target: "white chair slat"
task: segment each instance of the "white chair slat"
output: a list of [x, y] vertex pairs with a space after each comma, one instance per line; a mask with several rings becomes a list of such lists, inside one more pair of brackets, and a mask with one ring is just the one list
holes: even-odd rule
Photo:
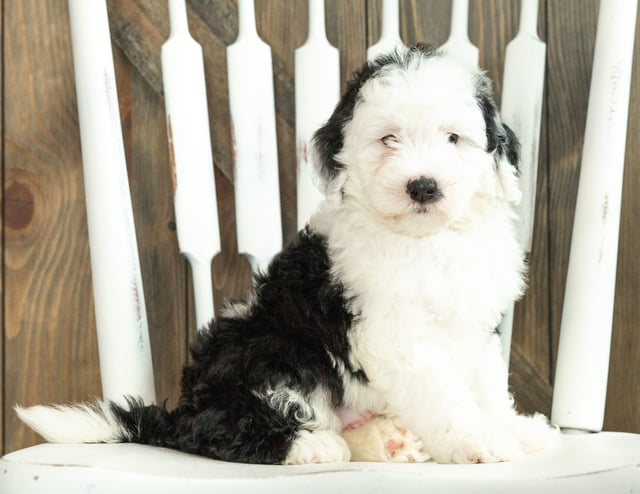
[[446, 42], [440, 47], [443, 51], [463, 64], [467, 66], [475, 69], [479, 67], [479, 49], [471, 43], [468, 34], [468, 13], [469, 7], [468, 0], [453, 0], [451, 26], [450, 36]]
[[560, 333], [552, 409], [552, 422], [562, 427], [590, 431], [601, 431], [603, 426], [612, 329], [624, 161], [637, 6], [637, 0], [609, 0], [601, 2], [598, 22], [583, 151]]
[[171, 30], [169, 38], [162, 46], [162, 70], [167, 130], [174, 189], [174, 204], [179, 248], [190, 264], [193, 283], [197, 328], [202, 329], [214, 318], [214, 304], [211, 271], [211, 261], [221, 248], [211, 142], [204, 67], [202, 49], [189, 33], [185, 0], [170, 0], [169, 7]]
[[372, 60], [377, 56], [382, 53], [388, 52], [403, 44], [400, 34], [399, 19], [399, 0], [383, 0], [382, 9], [382, 16], [381, 35], [379, 41], [367, 49], [367, 59]]
[[282, 236], [275, 113], [271, 48], [260, 39], [256, 30], [253, 0], [238, 0], [239, 31], [237, 40], [227, 48], [230, 114], [235, 161], [234, 180], [238, 247], [240, 252], [247, 255], [254, 271], [266, 269], [270, 261], [282, 248]]
[[105, 1], [69, 0], [69, 4], [83, 164], [95, 309], [103, 393], [105, 398], [120, 401], [124, 395], [138, 395], [148, 402], [155, 402], [155, 390], [146, 310], [125, 158], [106, 5]]
[[325, 25], [324, 0], [309, 0], [309, 35], [304, 45], [295, 50], [295, 118], [297, 169], [297, 229], [302, 229], [325, 196], [321, 191], [312, 162], [310, 142], [314, 132], [328, 119], [340, 97], [340, 67], [338, 50], [330, 44], [326, 37]]
[[[518, 207], [518, 211], [521, 223], [518, 233], [521, 247], [525, 252], [531, 252], [535, 206], [542, 108], [546, 57], [546, 45], [537, 36], [538, 0], [523, 0], [521, 4], [521, 12], [519, 30], [516, 36], [507, 46], [506, 50], [501, 107], [501, 116], [504, 122], [512, 128], [520, 140], [521, 146], [520, 177], [520, 187], [522, 191], [522, 198]], [[503, 318], [499, 329], [501, 337], [505, 361], [509, 363], [514, 310], [513, 304]]]

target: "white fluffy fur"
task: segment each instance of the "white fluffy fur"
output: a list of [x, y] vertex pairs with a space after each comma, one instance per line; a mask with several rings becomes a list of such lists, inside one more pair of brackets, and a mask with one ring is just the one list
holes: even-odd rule
[[[338, 158], [345, 166], [321, 211], [312, 219], [311, 227], [327, 236], [335, 275], [353, 297], [351, 310], [359, 316], [350, 338], [354, 362], [363, 368], [371, 383], [367, 388], [354, 382], [346, 383], [348, 405], [358, 409], [392, 414], [421, 438], [428, 454], [440, 462], [488, 462], [514, 459], [553, 440], [554, 431], [538, 418], [518, 417], [507, 384], [507, 368], [501, 356], [499, 339], [494, 332], [506, 307], [523, 292], [523, 258], [515, 238], [513, 206], [520, 196], [513, 167], [504, 159], [499, 160], [485, 151], [487, 144], [484, 119], [474, 95], [473, 76], [442, 57], [433, 57], [406, 72], [393, 69], [365, 84], [351, 122], [347, 125], [344, 146]], [[423, 177], [435, 178], [444, 198], [420, 208], [407, 195], [407, 182]], [[447, 139], [451, 132], [460, 136], [456, 144]], [[385, 144], [380, 138], [392, 134]]]
[[350, 449], [343, 437], [336, 430], [331, 430], [324, 429], [314, 431], [302, 430], [298, 432], [290, 451], [283, 464], [333, 463], [349, 461], [351, 457]]
[[16, 406], [15, 411], [20, 419], [50, 442], [57, 443], [107, 443], [122, 442], [128, 435], [127, 431], [123, 428], [114, 415], [107, 402], [98, 402], [94, 405], [79, 404], [68, 406], [61, 405], [51, 406], [34, 406], [27, 408]]

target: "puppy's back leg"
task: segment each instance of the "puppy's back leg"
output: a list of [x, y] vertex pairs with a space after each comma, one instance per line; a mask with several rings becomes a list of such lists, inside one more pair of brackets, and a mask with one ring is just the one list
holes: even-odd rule
[[299, 423], [299, 427], [291, 443], [288, 453], [283, 463], [287, 464], [326, 463], [350, 461], [350, 449], [340, 433], [341, 427], [341, 421], [337, 415], [326, 390], [321, 386], [316, 387], [311, 393], [303, 393], [285, 386], [270, 389], [260, 394], [261, 399], [278, 413], [284, 416], [293, 416]]

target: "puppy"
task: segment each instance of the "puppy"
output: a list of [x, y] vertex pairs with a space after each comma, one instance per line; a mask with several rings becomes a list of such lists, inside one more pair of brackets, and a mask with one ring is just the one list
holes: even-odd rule
[[16, 408], [19, 417], [48, 440], [56, 442], [132, 442], [163, 446], [227, 461], [275, 464], [349, 461], [353, 445], [355, 459], [422, 461], [429, 457], [444, 463], [492, 462], [510, 460], [553, 443], [556, 434], [543, 417], [517, 415], [508, 389], [507, 372], [496, 331], [503, 312], [523, 293], [525, 264], [515, 236], [513, 205], [521, 198], [517, 180], [518, 142], [510, 129], [501, 122], [493, 99], [490, 81], [482, 74], [467, 71], [443, 55], [419, 44], [378, 58], [358, 72], [327, 123], [315, 134], [313, 148], [327, 199], [298, 238], [272, 261], [267, 273], [257, 275], [247, 301], [229, 304], [215, 321], [198, 335], [182, 377], [182, 394], [177, 408], [171, 412], [130, 397], [127, 408], [108, 401], [87, 405]]

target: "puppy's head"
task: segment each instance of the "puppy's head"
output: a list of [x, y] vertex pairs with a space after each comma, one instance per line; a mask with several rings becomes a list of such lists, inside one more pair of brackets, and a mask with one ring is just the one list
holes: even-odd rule
[[315, 135], [313, 145], [316, 163], [328, 194], [361, 208], [383, 223], [406, 234], [421, 235], [435, 232], [471, 217], [481, 204], [493, 201], [517, 202], [520, 196], [516, 175], [519, 156], [519, 145], [512, 131], [501, 122], [494, 102], [491, 83], [483, 74], [466, 70], [448, 58], [421, 44], [380, 57], [364, 66], [350, 83], [330, 119]]

